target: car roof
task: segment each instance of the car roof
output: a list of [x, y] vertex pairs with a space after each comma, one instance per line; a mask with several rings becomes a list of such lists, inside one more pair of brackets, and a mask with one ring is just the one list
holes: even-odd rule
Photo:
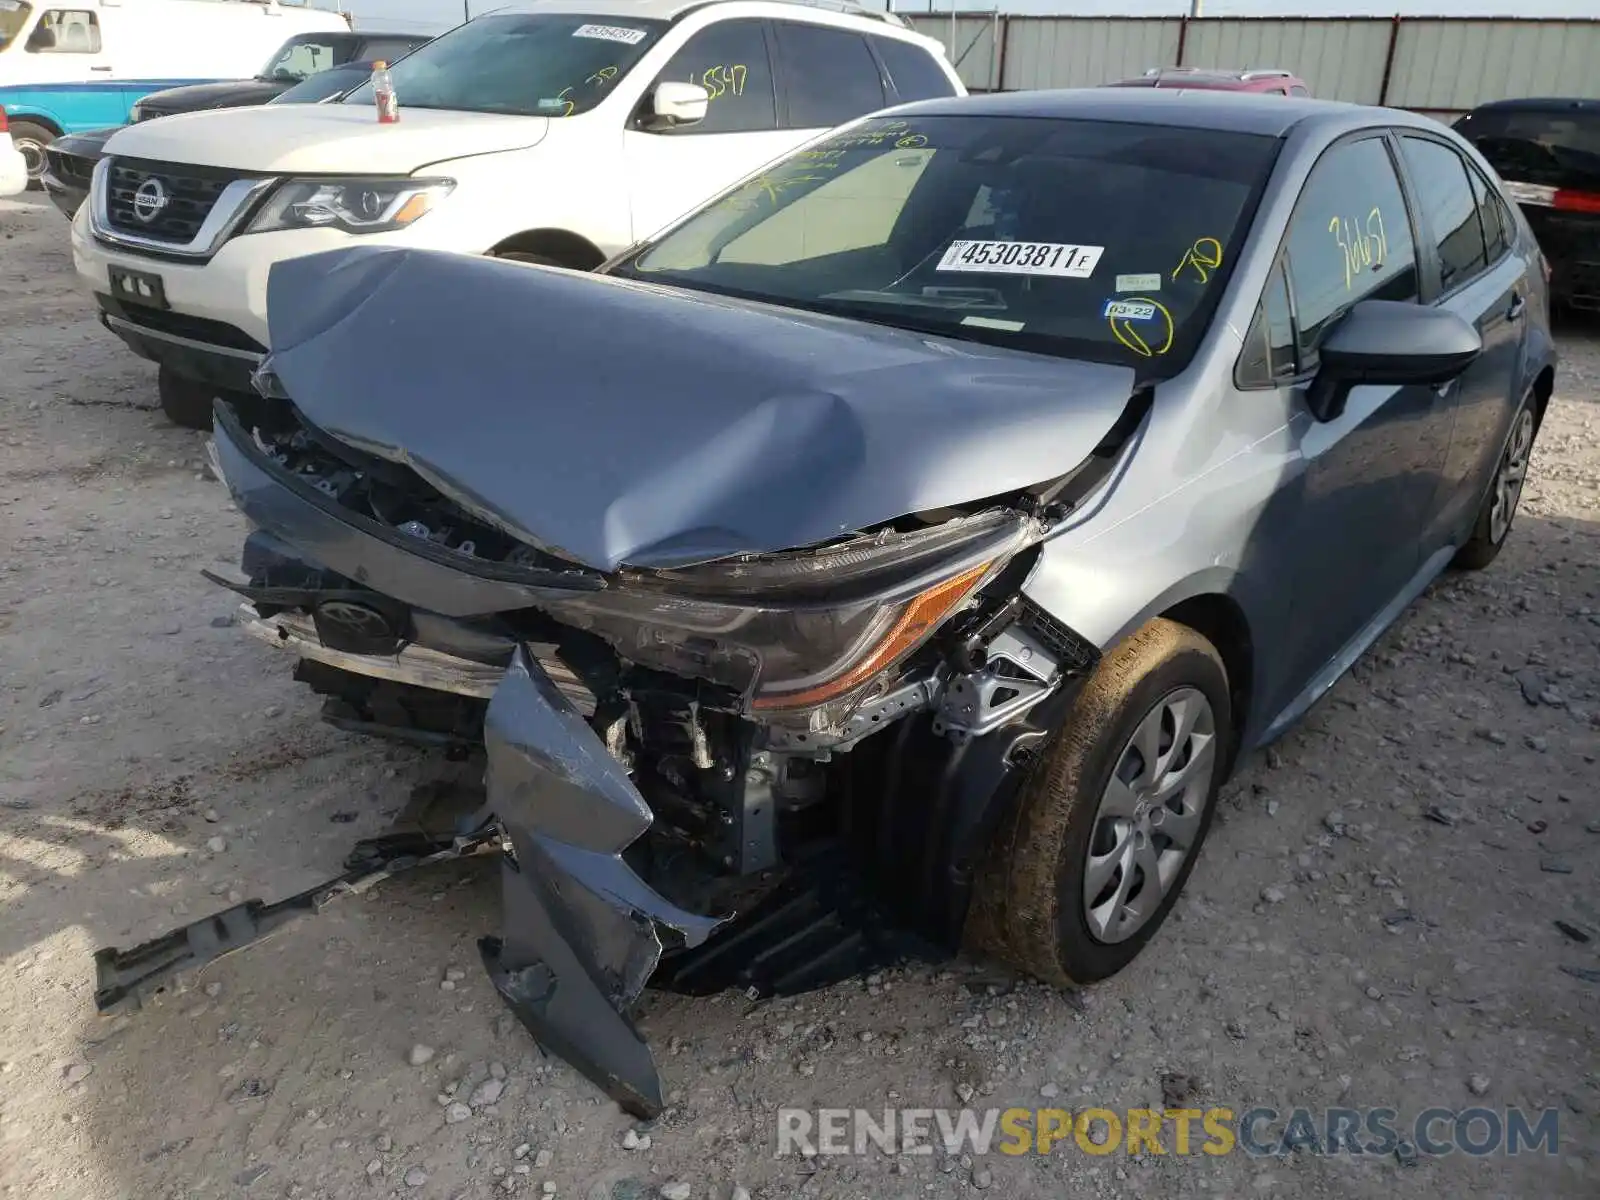
[[1405, 111], [1333, 101], [1214, 89], [1144, 88], [1104, 87], [1025, 92], [995, 93], [916, 102], [894, 109], [896, 115], [974, 115], [1094, 120], [1155, 124], [1282, 137], [1298, 125], [1325, 124], [1331, 131], [1381, 124], [1443, 129], [1438, 123]]
[[1486, 113], [1523, 111], [1554, 112], [1571, 111], [1600, 112], [1600, 99], [1552, 97], [1530, 97], [1494, 101], [1478, 106], [1470, 111], [1467, 115]]
[[[736, 0], [519, 0], [481, 14], [534, 12], [567, 13], [621, 18], [673, 20], [693, 10], [736, 2]], [[836, 16], [870, 19], [909, 33], [914, 31], [896, 14], [867, 8], [853, 0], [763, 0], [769, 2], [826, 12]]]

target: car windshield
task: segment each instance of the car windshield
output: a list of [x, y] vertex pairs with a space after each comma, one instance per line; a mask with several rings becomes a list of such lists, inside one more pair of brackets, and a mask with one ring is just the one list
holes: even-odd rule
[[1456, 130], [1471, 141], [1505, 181], [1600, 192], [1600, 111], [1490, 110], [1467, 115], [1456, 126]]
[[620, 275], [1046, 353], [1135, 366], [1144, 378], [1176, 375], [1192, 356], [1226, 283], [1280, 144], [1271, 137], [1115, 122], [965, 115], [869, 119], [809, 146], [738, 186], [612, 269]]
[[274, 97], [269, 103], [318, 103], [336, 96], [365, 82], [370, 77], [371, 69], [368, 65], [352, 65], [333, 68], [311, 76]]
[[316, 35], [305, 35], [292, 38], [276, 51], [258, 76], [261, 80], [299, 82], [316, 73], [334, 67], [339, 61], [339, 47], [330, 39]]
[[[563, 117], [592, 109], [643, 55], [667, 27], [664, 21], [562, 14], [507, 14], [479, 17], [424, 45], [390, 68], [400, 106], [405, 107]], [[345, 103], [374, 103], [370, 82], [345, 97]]]
[[0, 0], [0, 52], [7, 48], [26, 25], [32, 10], [30, 5], [22, 0]]

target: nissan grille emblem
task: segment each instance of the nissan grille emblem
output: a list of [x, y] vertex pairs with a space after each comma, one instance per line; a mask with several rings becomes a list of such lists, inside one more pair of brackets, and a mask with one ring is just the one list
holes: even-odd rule
[[156, 220], [168, 205], [169, 197], [165, 186], [159, 178], [151, 177], [143, 181], [134, 192], [132, 204], [134, 216], [143, 223], [148, 224]]

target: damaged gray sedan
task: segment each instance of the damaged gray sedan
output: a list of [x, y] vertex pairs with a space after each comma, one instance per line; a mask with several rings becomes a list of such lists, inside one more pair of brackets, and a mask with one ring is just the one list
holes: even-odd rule
[[271, 906], [252, 901], [134, 950], [100, 952], [100, 1002], [110, 1008], [398, 867], [479, 851], [499, 857], [504, 926], [479, 944], [493, 984], [533, 1035], [638, 1115], [660, 1110], [660, 1082], [628, 1011], [647, 983], [698, 993], [734, 986], [767, 995], [816, 987], [892, 955], [976, 948], [1056, 983], [1099, 981], [1125, 967], [1156, 934], [1195, 863], [1221, 783], [1241, 754], [1282, 734], [1445, 566], [1484, 567], [1506, 540], [1555, 370], [1540, 257], [1525, 224], [1477, 153], [1437, 124], [1399, 112], [1293, 100], [1097, 90], [926, 102], [860, 121], [774, 165], [592, 275], [419, 250], [358, 246], [277, 264], [269, 284], [272, 349], [252, 400], [217, 401], [213, 462], [253, 526], [233, 588], [248, 600], [248, 630], [289, 653], [336, 725], [485, 758], [483, 802], [441, 837], [367, 843], [339, 881]]

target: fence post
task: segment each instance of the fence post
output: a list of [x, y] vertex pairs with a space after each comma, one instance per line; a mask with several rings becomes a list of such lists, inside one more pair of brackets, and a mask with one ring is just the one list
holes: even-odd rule
[[998, 60], [995, 82], [995, 91], [1005, 91], [1006, 62], [1009, 34], [1010, 14], [1001, 14], [998, 16], [999, 26], [997, 37], [999, 39]]
[[1392, 18], [1390, 32], [1377, 105], [1386, 107], [1399, 35], [1403, 17], [1397, 13]]
[[1177, 47], [1175, 67], [1180, 67], [1184, 66], [1186, 43], [1190, 16], [1184, 14], [1180, 19], [1180, 26]]

